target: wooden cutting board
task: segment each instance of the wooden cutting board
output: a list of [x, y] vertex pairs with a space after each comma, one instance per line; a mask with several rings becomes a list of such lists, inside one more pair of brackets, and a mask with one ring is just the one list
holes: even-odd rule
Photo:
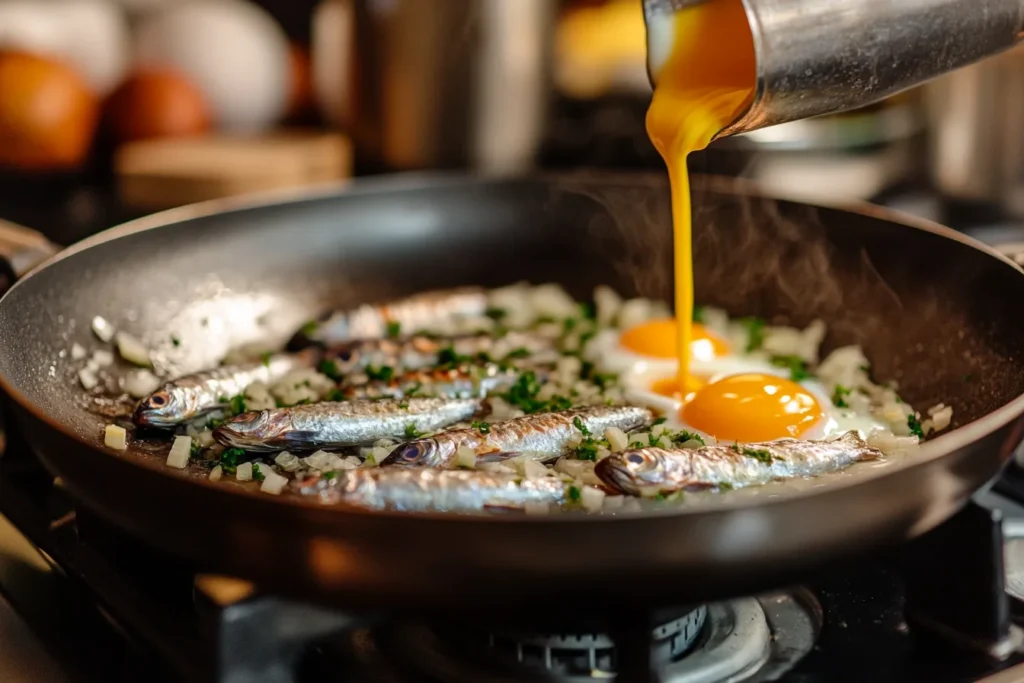
[[131, 207], [151, 210], [167, 208], [201, 201], [257, 192], [322, 183], [350, 177], [352, 170], [352, 152], [350, 142], [344, 135], [334, 132], [294, 130], [280, 130], [272, 133], [246, 137], [217, 134], [203, 137], [150, 140], [126, 144], [115, 152], [115, 168], [121, 200]]

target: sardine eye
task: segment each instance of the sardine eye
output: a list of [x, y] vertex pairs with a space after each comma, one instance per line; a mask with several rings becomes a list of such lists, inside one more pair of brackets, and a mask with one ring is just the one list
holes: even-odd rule
[[402, 456], [405, 460], [412, 461], [419, 460], [422, 454], [420, 446], [416, 445], [412, 445], [405, 448], [404, 447]]
[[149, 398], [148, 402], [152, 407], [156, 407], [158, 408], [167, 405], [169, 396], [164, 392], [159, 392], [154, 394]]
[[645, 460], [644, 456], [638, 453], [634, 453], [627, 456], [627, 460], [631, 463], [636, 465], [640, 465], [644, 464]]

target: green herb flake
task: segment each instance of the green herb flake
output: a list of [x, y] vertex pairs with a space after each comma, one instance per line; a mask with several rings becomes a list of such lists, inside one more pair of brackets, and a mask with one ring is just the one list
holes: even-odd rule
[[758, 350], [763, 346], [765, 335], [765, 319], [754, 317], [739, 319], [739, 322], [746, 330], [748, 337], [748, 341], [746, 349], [748, 353]]
[[795, 382], [810, 378], [812, 375], [806, 362], [798, 356], [791, 355], [789, 356], [779, 356], [773, 357], [771, 361], [774, 366], [788, 369], [790, 373], [790, 379]]
[[179, 347], [181, 343], [181, 341], [179, 337], [175, 335], [172, 335], [170, 339], [174, 347]]
[[309, 337], [313, 336], [319, 328], [320, 324], [317, 320], [308, 320], [300, 329], [301, 333], [306, 336]]
[[401, 323], [396, 321], [389, 321], [386, 326], [386, 335], [390, 338], [398, 338], [401, 333]]
[[327, 481], [333, 480], [337, 477], [337, 473], [332, 470], [321, 473], [321, 478]]
[[253, 463], [252, 468], [252, 476], [255, 481], [260, 482], [264, 482], [265, 476], [262, 472], [258, 463]]
[[395, 372], [394, 367], [386, 365], [378, 366], [370, 365], [365, 369], [365, 373], [369, 379], [374, 381], [389, 382], [394, 378]]
[[345, 401], [347, 397], [341, 389], [335, 388], [327, 392], [324, 397], [324, 400], [330, 402], [340, 402]]
[[760, 449], [742, 448], [741, 451], [744, 456], [749, 457], [769, 465], [773, 462], [774, 459], [772, 455], [768, 450]]
[[240, 448], [232, 448], [224, 451], [220, 456], [219, 463], [226, 474], [235, 474], [238, 463], [245, 458], [245, 451]]
[[649, 445], [648, 444], [644, 444], [639, 441], [635, 441], [631, 443], [630, 443], [629, 447], [639, 449], [645, 448]]
[[318, 372], [330, 378], [335, 381], [339, 381], [342, 377], [342, 374], [335, 359], [323, 359], [318, 365]]
[[728, 482], [720, 482], [717, 487], [720, 491], [730, 491], [734, 490], [734, 486]]
[[666, 423], [668, 418], [663, 416], [655, 419], [652, 423], [652, 427], [660, 425]]
[[201, 453], [202, 449], [198, 442], [192, 439], [190, 446], [190, 459], [198, 459]]
[[578, 431], [580, 431], [583, 436], [590, 436], [591, 432], [582, 421], [580, 417], [576, 416], [573, 420], [573, 424]]
[[681, 429], [678, 433], [673, 434], [669, 437], [672, 442], [677, 445], [681, 445], [691, 441], [696, 441], [705, 446], [706, 444], [703, 438], [700, 434]]
[[472, 421], [471, 424], [471, 428], [476, 429], [482, 434], [486, 434], [490, 433], [491, 429], [491, 425], [489, 423], [482, 421]]
[[[505, 361], [529, 358], [531, 354], [530, 350], [525, 347], [519, 347], [509, 352], [504, 358]], [[485, 362], [489, 362], [491, 359], [487, 355]]]
[[273, 352], [269, 351], [261, 354], [260, 358], [261, 362], [264, 366], [269, 367], [271, 358], [273, 357]]
[[554, 395], [547, 403], [546, 410], [542, 412], [557, 412], [571, 409], [573, 405], [572, 401], [567, 397], [559, 395]]
[[405, 428], [404, 434], [407, 439], [413, 439], [417, 438], [423, 434], [418, 431], [417, 427], [415, 423], [408, 423]]
[[231, 413], [234, 415], [239, 415], [247, 412], [247, 405], [245, 397], [242, 393], [231, 398], [229, 402]]
[[833, 392], [832, 399], [834, 405], [839, 408], [850, 408], [848, 401], [846, 400], [850, 395], [852, 391], [851, 389], [842, 385], [836, 385]]
[[915, 414], [910, 414], [907, 418], [907, 424], [912, 435], [916, 436], [920, 439], [924, 439], [924, 432], [920, 421]]
[[704, 306], [694, 306], [693, 310], [692, 319], [694, 322], [701, 323], [705, 323], [705, 314], [706, 310]]
[[421, 382], [416, 382], [404, 392], [406, 398], [412, 398], [416, 396], [422, 390], [423, 386]]
[[567, 498], [570, 503], [578, 503], [581, 501], [582, 493], [579, 487], [574, 485], [570, 485], [567, 489], [566, 494], [567, 494]]
[[585, 320], [596, 320], [596, 308], [591, 302], [580, 302], [578, 305], [578, 309], [580, 317]]
[[409, 407], [409, 402], [404, 400], [399, 403], [399, 408], [403, 410], [407, 410]]
[[507, 309], [496, 307], [490, 307], [485, 310], [485, 316], [497, 322], [502, 320], [507, 317], [508, 313]]

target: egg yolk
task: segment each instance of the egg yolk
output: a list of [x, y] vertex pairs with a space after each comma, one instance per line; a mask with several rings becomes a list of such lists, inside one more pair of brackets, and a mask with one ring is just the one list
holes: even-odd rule
[[[677, 359], [677, 322], [672, 318], [651, 320], [624, 331], [620, 337], [620, 344], [625, 348], [637, 354], [654, 358]], [[693, 323], [690, 347], [691, 358], [700, 361], [708, 361], [730, 354], [730, 348], [728, 343], [712, 333], [699, 323]]]
[[685, 400], [707, 384], [707, 378], [698, 376], [692, 374], [688, 374], [685, 381], [685, 385], [681, 388], [677, 377], [668, 377], [653, 381], [651, 387], [651, 391], [657, 394], [678, 400]]
[[751, 373], [730, 376], [709, 384], [695, 394], [691, 401], [682, 408], [680, 416], [687, 424], [720, 440], [746, 442], [765, 441], [789, 437], [798, 438], [823, 417], [823, 410], [815, 397], [799, 385], [787, 379], [759, 373]]

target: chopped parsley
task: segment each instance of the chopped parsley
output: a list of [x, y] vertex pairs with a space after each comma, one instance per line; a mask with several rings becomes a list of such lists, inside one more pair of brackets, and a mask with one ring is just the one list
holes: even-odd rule
[[656, 418], [652, 423], [652, 427], [657, 426], [663, 424], [667, 421], [667, 417], [661, 416], [663, 417]]
[[499, 322], [508, 316], [508, 312], [506, 309], [497, 307], [490, 307], [485, 310], [485, 316], [497, 322]]
[[566, 494], [567, 494], [567, 498], [570, 503], [580, 503], [582, 494], [580, 487], [574, 485], [570, 485], [567, 489]]
[[337, 473], [333, 470], [329, 470], [321, 474], [322, 479], [329, 481], [334, 479], [337, 477]]
[[365, 368], [365, 373], [369, 379], [378, 381], [387, 382], [391, 381], [394, 377], [395, 373], [394, 367], [386, 365], [376, 366], [370, 365]]
[[229, 399], [230, 410], [232, 414], [237, 415], [247, 412], [247, 405], [245, 397], [243, 394], [239, 394]]
[[748, 317], [739, 320], [739, 323], [747, 330], [748, 340], [746, 351], [751, 352], [759, 349], [763, 346], [765, 335], [765, 323], [764, 319], [755, 317]]
[[190, 446], [190, 459], [197, 459], [200, 454], [202, 449], [199, 443], [192, 439]]
[[181, 341], [179, 337], [175, 335], [172, 335], [170, 339], [174, 347], [179, 347], [181, 343]]
[[401, 323], [396, 321], [389, 321], [386, 326], [386, 335], [391, 338], [396, 338], [400, 336], [401, 332]]
[[694, 306], [693, 310], [692, 319], [694, 322], [703, 323], [705, 322], [705, 307], [701, 306]]
[[258, 463], [252, 463], [252, 476], [255, 481], [260, 482], [264, 481], [265, 476], [262, 472]]
[[501, 395], [504, 400], [528, 414], [566, 410], [572, 407], [571, 399], [557, 395], [546, 401], [537, 398], [542, 387], [533, 371], [526, 371], [521, 373], [515, 382], [506, 393]]
[[734, 489], [734, 487], [731, 483], [727, 482], [720, 482], [717, 487], [720, 491], [730, 491]]
[[576, 428], [584, 436], [590, 436], [591, 432], [582, 421], [580, 417], [576, 416], [573, 420], [573, 424]]
[[812, 377], [812, 375], [806, 362], [798, 356], [791, 355], [789, 356], [779, 356], [773, 357], [771, 361], [774, 366], [788, 369], [790, 373], [790, 380], [797, 382]]
[[268, 351], [260, 355], [261, 363], [265, 366], [269, 367], [270, 361], [274, 353]]
[[324, 400], [330, 402], [341, 402], [346, 400], [346, 396], [342, 390], [337, 388], [332, 389], [324, 396]]
[[584, 437], [581, 441], [580, 445], [574, 451], [575, 456], [578, 460], [593, 461], [597, 460], [598, 453], [600, 448], [611, 448], [607, 439], [602, 439], [594, 438], [591, 432], [578, 416], [573, 419], [573, 425]]
[[649, 445], [647, 444], [643, 444], [642, 442], [638, 441], [633, 441], [635, 442], [630, 443], [629, 447], [632, 448], [645, 448]]
[[919, 439], [923, 439], [925, 435], [920, 421], [914, 413], [907, 416], [907, 423], [909, 430], [910, 428], [911, 435], [917, 436]]
[[[509, 352], [504, 358], [505, 361], [529, 358], [531, 354], [530, 350], [525, 347], [519, 347]], [[483, 362], [487, 362], [491, 359], [489, 357]]]
[[311, 336], [315, 334], [321, 324], [316, 320], [310, 320], [303, 324], [300, 330], [303, 335], [307, 336]]
[[670, 440], [676, 445], [682, 445], [690, 441], [696, 441], [702, 445], [706, 445], [704, 440], [700, 434], [687, 431], [688, 430], [679, 430], [681, 431], [669, 435]]
[[851, 393], [851, 389], [842, 385], [836, 385], [832, 397], [832, 401], [835, 406], [841, 408], [850, 408], [849, 404], [846, 399]]
[[240, 448], [232, 448], [224, 451], [220, 456], [219, 463], [226, 474], [234, 474], [239, 463], [245, 456], [245, 451]]
[[342, 374], [335, 359], [323, 359], [318, 366], [318, 371], [322, 374], [327, 376], [336, 382], [342, 378]]
[[406, 398], [412, 398], [418, 394], [422, 389], [423, 386], [421, 382], [417, 382], [403, 392]]
[[399, 408], [403, 410], [407, 410], [409, 406], [409, 402], [406, 400], [402, 400], [399, 404]]
[[490, 433], [491, 429], [491, 425], [489, 423], [482, 421], [473, 421], [471, 424], [471, 428], [476, 429], [482, 434], [486, 434]]
[[410, 423], [406, 425], [404, 433], [405, 437], [409, 439], [413, 439], [417, 438], [423, 434], [418, 431], [417, 427], [415, 423]]
[[596, 308], [591, 302], [580, 302], [578, 305], [579, 314], [582, 319], [587, 320], [596, 320]]
[[747, 448], [736, 449], [745, 456], [752, 458], [766, 464], [770, 465], [774, 459], [772, 455], [768, 450]]

